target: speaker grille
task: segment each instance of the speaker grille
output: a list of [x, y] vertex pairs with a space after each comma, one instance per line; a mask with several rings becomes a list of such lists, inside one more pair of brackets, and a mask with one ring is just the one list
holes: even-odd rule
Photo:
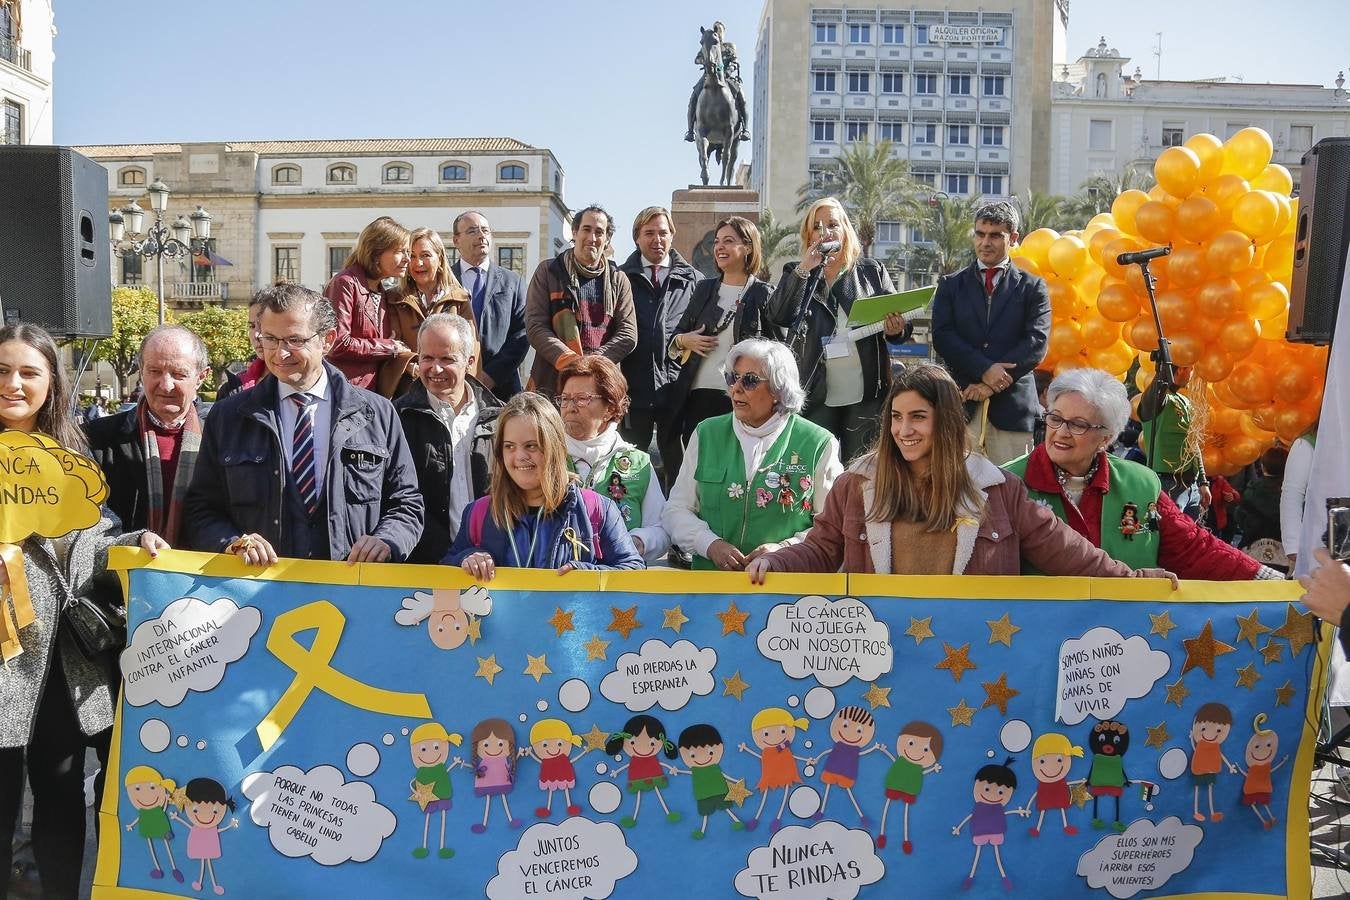
[[1296, 228], [1289, 323], [1287, 337], [1290, 341], [1325, 344], [1331, 341], [1345, 273], [1347, 249], [1350, 245], [1350, 138], [1328, 138], [1320, 141], [1304, 156], [1299, 218]]

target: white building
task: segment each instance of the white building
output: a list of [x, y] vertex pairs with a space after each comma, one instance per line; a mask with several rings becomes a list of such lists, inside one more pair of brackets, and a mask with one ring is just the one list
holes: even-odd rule
[[[181, 306], [224, 298], [236, 306], [264, 285], [283, 278], [319, 289], [340, 269], [363, 227], [378, 216], [390, 215], [409, 228], [424, 226], [440, 231], [449, 251], [452, 219], [464, 210], [480, 210], [494, 229], [494, 261], [527, 277], [541, 260], [562, 250], [568, 240], [563, 171], [551, 151], [508, 138], [413, 138], [395, 139], [286, 141], [90, 146], [74, 148], [108, 168], [111, 207], [118, 208], [136, 200], [147, 210], [146, 187], [158, 177], [172, 189], [167, 219], [189, 214], [200, 204], [212, 215], [213, 265], [192, 267], [171, 261], [165, 278], [170, 298]], [[154, 283], [154, 272], [131, 253], [114, 265], [114, 280], [122, 284]]]
[[51, 0], [0, 0], [0, 144], [51, 144], [53, 135], [53, 98], [52, 81], [54, 58], [54, 15]]
[[1244, 127], [1257, 126], [1269, 132], [1274, 143], [1273, 161], [1290, 168], [1296, 187], [1301, 183], [1301, 158], [1320, 138], [1350, 134], [1350, 95], [1343, 88], [1344, 76], [1337, 76], [1334, 89], [1315, 85], [1243, 83], [1221, 79], [1190, 81], [1147, 81], [1137, 67], [1131, 76], [1126, 69], [1130, 60], [1108, 45], [1104, 36], [1097, 46], [1089, 49], [1075, 62], [1057, 66], [1051, 103], [1052, 133], [1050, 151], [1051, 168], [1049, 192], [1069, 196], [1093, 173], [1119, 173], [1131, 168], [1151, 170], [1154, 161], [1167, 147], [1180, 145], [1195, 133], [1211, 133], [1224, 140]]

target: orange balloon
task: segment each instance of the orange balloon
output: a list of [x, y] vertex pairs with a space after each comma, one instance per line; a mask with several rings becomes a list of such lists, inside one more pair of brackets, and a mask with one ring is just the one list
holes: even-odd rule
[[1108, 244], [1123, 237], [1119, 230], [1112, 227], [1103, 227], [1091, 236], [1087, 243], [1091, 258], [1100, 266], [1104, 267], [1103, 251]]
[[1281, 369], [1276, 375], [1274, 387], [1275, 396], [1277, 400], [1289, 403], [1299, 403], [1305, 400], [1313, 391], [1315, 384], [1314, 374], [1307, 368], [1298, 364], [1289, 364]]
[[1205, 343], [1191, 332], [1179, 331], [1175, 333], [1168, 333], [1173, 361], [1177, 366], [1192, 366], [1196, 364], [1205, 349]]
[[1279, 164], [1271, 163], [1250, 181], [1253, 189], [1267, 190], [1288, 197], [1293, 189], [1293, 177], [1287, 168]]
[[1273, 436], [1273, 431], [1258, 424], [1258, 418], [1263, 422], [1269, 419], [1273, 420], [1274, 410], [1266, 407], [1261, 407], [1250, 412], [1239, 414], [1239, 433], [1258, 441], [1267, 441]]
[[1261, 454], [1265, 448], [1263, 443], [1244, 435], [1234, 439], [1224, 448], [1223, 455], [1226, 462], [1233, 466], [1239, 468], [1252, 464]]
[[1241, 410], [1249, 409], [1252, 405], [1238, 396], [1231, 387], [1231, 374], [1229, 378], [1210, 383], [1215, 395], [1221, 403], [1231, 408]]
[[1263, 173], [1270, 161], [1273, 151], [1273, 143], [1268, 133], [1257, 127], [1247, 127], [1240, 130], [1225, 142], [1223, 149], [1224, 159], [1223, 172], [1236, 174], [1245, 179], [1251, 179]]
[[1213, 433], [1228, 433], [1238, 428], [1241, 414], [1237, 411], [1216, 402], [1209, 405], [1209, 418], [1208, 423], [1209, 431]]
[[1140, 368], [1153, 373], [1156, 369], [1156, 365], [1148, 352], [1138, 352], [1136, 361]]
[[1261, 268], [1273, 281], [1288, 281], [1292, 275], [1294, 248], [1294, 235], [1282, 235], [1267, 245]]
[[1316, 420], [1316, 415], [1311, 415], [1301, 407], [1295, 406], [1279, 410], [1275, 415], [1275, 432], [1284, 441], [1290, 444], [1308, 430]]
[[1241, 290], [1236, 281], [1226, 276], [1205, 282], [1195, 293], [1196, 309], [1204, 316], [1223, 320], [1238, 311]]
[[1123, 377], [1128, 371], [1133, 359], [1134, 352], [1125, 342], [1117, 340], [1108, 346], [1089, 350], [1088, 361], [1091, 367], [1100, 369], [1118, 377]]
[[1121, 325], [1116, 322], [1109, 321], [1099, 314], [1088, 313], [1081, 322], [1082, 336], [1085, 345], [1091, 350], [1099, 350], [1113, 345], [1120, 341]]
[[1227, 381], [1231, 386], [1234, 394], [1249, 406], [1270, 404], [1273, 394], [1273, 383], [1267, 372], [1261, 367], [1249, 361], [1244, 361], [1234, 368]]
[[1219, 474], [1223, 475], [1232, 474], [1237, 469], [1229, 470], [1223, 457], [1222, 448], [1210, 445], [1206, 445], [1202, 450], [1205, 470], [1210, 474]]
[[[1206, 344], [1212, 344], [1218, 337], [1224, 320], [1205, 316], [1191, 314], [1186, 323], [1186, 330]], [[1194, 314], [1195, 306], [1194, 296], [1188, 297], [1189, 308]]]
[[1143, 249], [1145, 245], [1132, 237], [1121, 237], [1105, 246], [1102, 253], [1103, 259], [1103, 267], [1109, 276], [1123, 280], [1126, 278], [1126, 271], [1133, 266], [1121, 266], [1117, 261], [1120, 254], [1132, 252]]
[[[1195, 371], [1196, 375], [1207, 382], [1218, 382], [1227, 377], [1232, 371], [1233, 363], [1225, 353], [1212, 346], [1208, 346], [1195, 363]], [[1226, 407], [1214, 406], [1211, 409], [1211, 423], [1213, 423], [1216, 410], [1226, 410]], [[1223, 431], [1232, 430], [1228, 426], [1217, 429]]]
[[1089, 227], [1094, 226], [1107, 227], [1116, 228], [1113, 216], [1108, 211], [1094, 215], [1088, 222]]
[[1217, 204], [1210, 198], [1201, 194], [1185, 199], [1176, 210], [1175, 232], [1186, 240], [1197, 243], [1203, 242], [1215, 233], [1223, 224], [1224, 218]]
[[1131, 402], [1132, 412], [1132, 418], [1139, 419], [1138, 410], [1138, 406], [1142, 392], [1147, 391], [1155, 377], [1155, 373], [1141, 369], [1137, 369], [1134, 378], [1135, 385], [1140, 394], [1136, 394]]
[[1150, 199], [1145, 192], [1136, 189], [1132, 189], [1123, 192], [1115, 198], [1112, 205], [1111, 212], [1117, 227], [1123, 232], [1129, 234], [1138, 234], [1135, 221], [1135, 216], [1139, 208]]
[[1210, 270], [1219, 275], [1231, 275], [1251, 265], [1254, 252], [1251, 239], [1241, 231], [1227, 230], [1219, 233], [1210, 239], [1206, 250], [1205, 261]]
[[1278, 202], [1280, 211], [1274, 230], [1274, 236], [1268, 240], [1275, 240], [1285, 233], [1293, 216], [1293, 204], [1290, 198], [1274, 192], [1267, 192]]
[[1220, 344], [1226, 352], [1240, 353], [1253, 348], [1262, 333], [1262, 326], [1252, 319], [1244, 316], [1237, 316], [1224, 322], [1220, 330], [1219, 339]]
[[1267, 339], [1261, 343], [1278, 343], [1285, 340], [1288, 332], [1289, 313], [1287, 309], [1276, 316], [1261, 320], [1262, 336]]
[[1139, 313], [1140, 305], [1134, 294], [1127, 285], [1117, 281], [1109, 281], [1102, 286], [1097, 299], [1097, 308], [1102, 317], [1110, 322], [1121, 323], [1133, 320]]
[[1204, 245], [1185, 244], [1174, 247], [1168, 263], [1168, 271], [1171, 284], [1176, 287], [1186, 289], [1198, 287], [1212, 277], [1207, 264]]
[[1036, 263], [1024, 255], [1011, 256], [1013, 264], [1022, 270], [1038, 276], [1043, 276], [1041, 269]]
[[[1170, 268], [1167, 256], [1151, 261], [1150, 272], [1153, 276], [1155, 292], [1161, 292], [1168, 290], [1171, 285], [1169, 273]], [[1142, 270], [1139, 266], [1133, 265], [1124, 268], [1125, 274], [1125, 284], [1142, 303], [1147, 299], [1147, 290], [1144, 280]]]
[[1186, 141], [1183, 146], [1195, 153], [1200, 161], [1199, 183], [1203, 185], [1213, 180], [1221, 174], [1223, 163], [1223, 144], [1215, 135], [1204, 133], [1199, 133], [1194, 135]]
[[1239, 199], [1251, 190], [1248, 182], [1235, 174], [1226, 173], [1219, 176], [1204, 187], [1204, 194], [1216, 203], [1223, 215], [1230, 216], [1234, 206]]
[[1061, 236], [1050, 245], [1047, 255], [1051, 266], [1057, 274], [1065, 278], [1074, 278], [1089, 261], [1089, 254], [1082, 240], [1075, 236]]
[[1083, 345], [1081, 328], [1077, 322], [1067, 319], [1057, 319], [1052, 324], [1048, 344], [1049, 350], [1062, 360], [1076, 355]]
[[1189, 321], [1192, 317], [1191, 302], [1190, 297], [1180, 291], [1172, 290], [1160, 294], [1156, 297], [1159, 315], [1165, 332], [1170, 337], [1174, 331], [1189, 330]]
[[[1135, 216], [1136, 228], [1141, 237], [1156, 244], [1167, 244], [1171, 242], [1176, 222], [1176, 214], [1172, 208], [1165, 203], [1155, 200], [1149, 200], [1140, 207]], [[1172, 149], [1183, 149], [1174, 147]]]
[[1261, 320], [1271, 319], [1287, 312], [1289, 305], [1289, 292], [1281, 283], [1267, 281], [1247, 289], [1248, 304], [1254, 318]]
[[1126, 338], [1131, 345], [1140, 350], [1151, 351], [1158, 349], [1158, 337], [1157, 330], [1150, 313], [1143, 313], [1126, 329]]
[[1252, 190], [1237, 200], [1232, 210], [1232, 222], [1235, 227], [1254, 240], [1270, 240], [1279, 234], [1280, 205], [1271, 192]]
[[1155, 163], [1154, 171], [1158, 186], [1173, 196], [1179, 198], [1187, 198], [1198, 186], [1202, 163], [1196, 152], [1185, 147], [1169, 147], [1160, 155]]

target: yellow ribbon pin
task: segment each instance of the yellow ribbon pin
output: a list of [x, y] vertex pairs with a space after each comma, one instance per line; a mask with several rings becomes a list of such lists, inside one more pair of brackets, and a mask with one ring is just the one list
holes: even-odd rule
[[7, 588], [0, 590], [0, 660], [6, 663], [23, 652], [18, 633], [22, 629], [35, 623], [37, 619], [31, 600], [25, 574], [24, 559], [21, 548], [14, 544], [0, 544], [0, 559], [3, 563], [8, 576]]
[[573, 527], [569, 526], [562, 529], [562, 538], [570, 544], [574, 555], [574, 561], [580, 561], [582, 552], [585, 548], [585, 544], [578, 536]]

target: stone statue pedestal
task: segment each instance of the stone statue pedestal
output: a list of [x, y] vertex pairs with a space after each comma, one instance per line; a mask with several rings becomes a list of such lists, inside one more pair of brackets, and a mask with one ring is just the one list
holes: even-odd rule
[[759, 215], [759, 196], [757, 192], [740, 186], [729, 187], [690, 185], [687, 189], [677, 190], [672, 194], [671, 210], [675, 231], [674, 248], [705, 276], [714, 277], [718, 272], [712, 253], [712, 247], [717, 222], [729, 216], [738, 215], [758, 224]]

